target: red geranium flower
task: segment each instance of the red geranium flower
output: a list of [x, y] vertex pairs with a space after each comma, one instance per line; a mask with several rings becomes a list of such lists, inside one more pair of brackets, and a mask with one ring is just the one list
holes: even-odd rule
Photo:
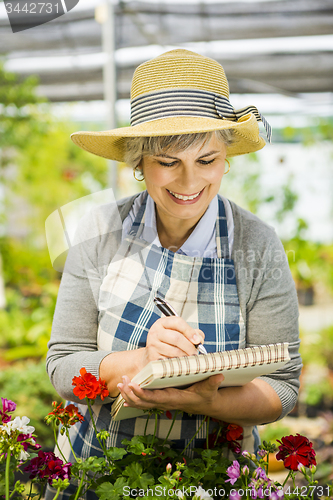
[[[218, 423], [220, 425], [213, 429], [211, 433], [208, 436], [208, 446], [211, 450], [216, 446], [225, 446], [232, 451], [238, 455], [241, 451], [241, 444], [237, 441], [243, 440], [243, 428], [236, 424], [230, 424], [226, 422], [212, 418], [211, 420]], [[203, 446], [206, 447], [206, 444]]]
[[59, 424], [60, 423], [65, 427], [69, 427], [75, 424], [75, 423], [84, 421], [84, 417], [79, 411], [77, 407], [73, 404], [70, 404], [63, 408], [62, 407], [63, 402], [58, 405], [55, 401], [51, 404], [55, 409], [47, 415], [46, 420], [48, 422], [53, 420], [57, 420]]
[[89, 399], [95, 400], [97, 396], [101, 397], [102, 401], [110, 394], [106, 386], [106, 382], [101, 380], [102, 379], [97, 380], [95, 376], [87, 372], [85, 368], [80, 368], [80, 377], [73, 377], [72, 381], [72, 385], [74, 385], [73, 393], [80, 399], [84, 399], [86, 397]]
[[100, 391], [99, 395], [102, 401], [104, 401], [105, 398], [109, 396], [109, 390], [107, 389], [106, 382], [101, 380], [101, 378], [99, 378], [99, 381], [98, 381], [100, 385]]
[[226, 435], [226, 439], [229, 441], [234, 441], [239, 439], [242, 440], [243, 438], [243, 428], [240, 426], [236, 424], [229, 424], [227, 428]]
[[283, 460], [284, 466], [288, 469], [292, 470], [297, 471], [299, 463], [309, 468], [312, 465], [316, 465], [315, 452], [312, 447], [312, 443], [304, 436], [297, 434], [296, 436], [290, 435], [291, 436], [282, 437], [282, 441], [278, 440], [280, 444], [279, 451], [276, 456], [277, 460]]
[[71, 475], [71, 463], [64, 464], [62, 460], [55, 456], [54, 452], [44, 452], [40, 450], [37, 457], [36, 457], [31, 460], [29, 465], [24, 468], [24, 471], [30, 472], [30, 479], [38, 478], [42, 482], [46, 480], [51, 486], [53, 479], [70, 479]]

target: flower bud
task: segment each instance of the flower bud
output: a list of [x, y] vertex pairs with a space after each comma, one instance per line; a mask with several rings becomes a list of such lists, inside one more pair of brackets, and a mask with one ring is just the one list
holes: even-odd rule
[[306, 470], [304, 465], [300, 463], [299, 463], [297, 468], [299, 472], [300, 472], [304, 475], [306, 475]]
[[317, 469], [317, 468], [316, 466], [312, 464], [309, 468], [311, 473], [311, 474], [315, 474]]
[[166, 467], [166, 471], [169, 473], [170, 471], [171, 473], [172, 467], [171, 463], [168, 463]]
[[242, 474], [246, 476], [250, 475], [249, 474], [249, 468], [246, 464], [242, 469]]
[[262, 458], [266, 457], [267, 453], [267, 451], [263, 449], [262, 449], [258, 451], [258, 455]]

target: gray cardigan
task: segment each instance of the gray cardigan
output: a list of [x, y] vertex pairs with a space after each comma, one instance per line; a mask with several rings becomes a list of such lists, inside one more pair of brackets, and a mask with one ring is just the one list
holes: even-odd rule
[[[81, 226], [80, 243], [72, 247], [68, 255], [59, 291], [46, 363], [49, 376], [59, 395], [68, 400], [82, 402], [72, 394], [72, 378], [78, 375], [81, 367], [98, 377], [100, 362], [110, 352], [97, 350], [98, 311], [97, 307], [99, 290], [108, 266], [121, 242], [122, 222], [126, 217], [136, 196], [120, 200], [116, 204], [104, 205], [95, 210]], [[262, 221], [253, 214], [230, 202], [234, 221], [234, 239], [232, 257], [235, 264], [236, 278], [240, 305], [246, 327], [246, 346], [279, 342], [289, 342], [289, 349], [291, 360], [283, 369], [261, 378], [271, 385], [281, 399], [283, 410], [279, 418], [283, 417], [293, 409], [297, 399], [299, 384], [299, 377], [302, 365], [299, 353], [298, 310], [297, 296], [284, 249], [273, 228]]]

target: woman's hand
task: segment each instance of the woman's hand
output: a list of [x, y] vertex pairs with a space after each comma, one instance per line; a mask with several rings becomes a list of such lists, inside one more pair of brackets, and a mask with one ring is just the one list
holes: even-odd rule
[[159, 319], [153, 324], [148, 333], [146, 344], [144, 350], [142, 362], [144, 366], [152, 360], [175, 357], [179, 357], [198, 354], [195, 344], [204, 343], [204, 333], [198, 329], [194, 329], [185, 322], [181, 317], [171, 316], [169, 317], [163, 317]]
[[208, 414], [215, 404], [219, 387], [224, 378], [223, 374], [217, 374], [203, 381], [196, 383], [185, 389], [180, 389], [172, 388], [151, 390], [143, 389], [137, 384], [130, 381], [129, 377], [125, 376], [122, 377], [122, 382], [117, 385], [120, 392], [125, 401], [125, 406], [133, 407], [141, 409], [150, 409], [157, 408], [163, 410], [179, 410], [194, 414]]

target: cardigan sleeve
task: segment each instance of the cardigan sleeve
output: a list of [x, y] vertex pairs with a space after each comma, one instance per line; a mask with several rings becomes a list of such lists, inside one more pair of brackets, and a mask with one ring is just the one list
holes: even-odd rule
[[[291, 275], [286, 255], [282, 244], [273, 228], [264, 223], [253, 215], [242, 217], [243, 210], [236, 210], [235, 217], [235, 230], [238, 224], [238, 236], [234, 239], [237, 247], [233, 249], [239, 293], [246, 329], [247, 346], [284, 342], [289, 342], [289, 349], [290, 361], [282, 368], [269, 375], [259, 377], [273, 387], [282, 402], [282, 411], [280, 419], [289, 413], [295, 405], [297, 400], [302, 362], [299, 352], [298, 303], [295, 285]], [[236, 243], [242, 242], [241, 249]]]

